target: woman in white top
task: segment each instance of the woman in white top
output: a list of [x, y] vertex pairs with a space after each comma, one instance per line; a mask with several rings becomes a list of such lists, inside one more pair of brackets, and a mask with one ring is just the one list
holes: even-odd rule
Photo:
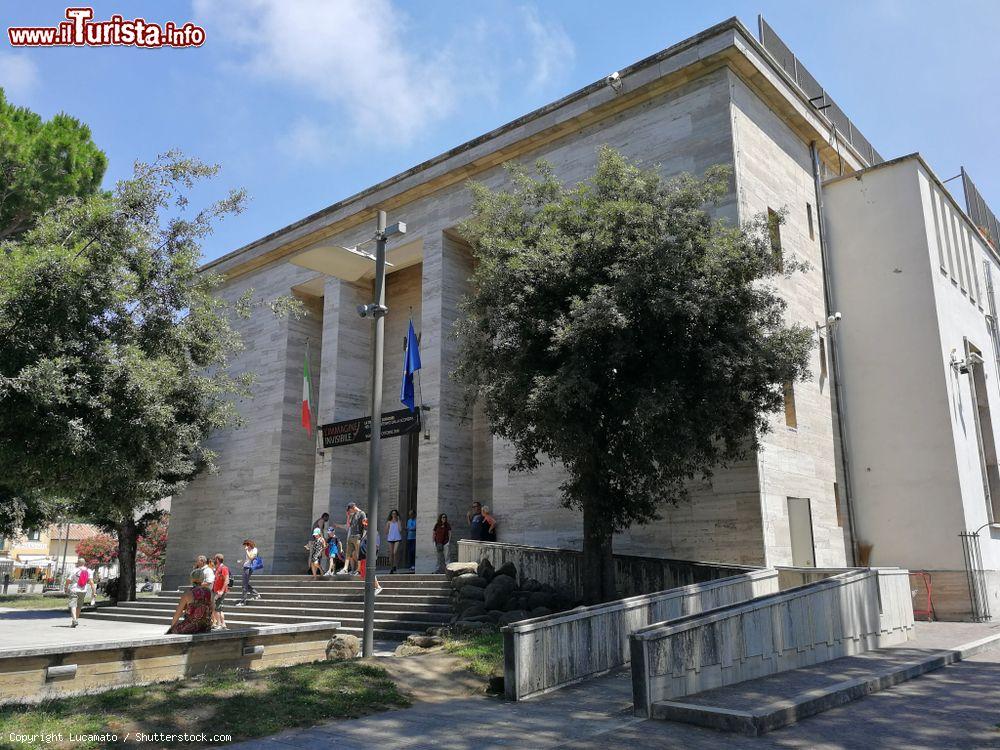
[[242, 566], [242, 588], [241, 599], [237, 602], [235, 606], [242, 606], [246, 604], [248, 596], [253, 599], [259, 599], [260, 595], [249, 582], [254, 569], [253, 564], [258, 555], [258, 551], [252, 539], [246, 539], [243, 543], [245, 551], [245, 559]]
[[398, 554], [401, 547], [402, 536], [401, 531], [401, 523], [398, 511], [394, 509], [389, 513], [385, 527], [385, 538], [389, 544], [389, 557], [391, 569], [390, 574], [395, 573], [398, 565]]

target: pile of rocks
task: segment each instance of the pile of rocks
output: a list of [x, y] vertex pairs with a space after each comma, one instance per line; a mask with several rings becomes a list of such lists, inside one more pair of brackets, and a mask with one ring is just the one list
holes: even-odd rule
[[517, 570], [513, 562], [506, 562], [496, 569], [485, 559], [478, 564], [467, 563], [450, 566], [452, 592], [452, 604], [455, 615], [451, 621], [458, 626], [470, 626], [476, 624], [504, 625], [526, 619], [538, 617], [572, 608], [575, 603], [569, 595], [551, 586], [530, 578], [518, 582]]

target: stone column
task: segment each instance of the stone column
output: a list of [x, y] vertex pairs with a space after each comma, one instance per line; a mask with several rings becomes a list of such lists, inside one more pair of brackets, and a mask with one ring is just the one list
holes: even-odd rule
[[473, 497], [473, 436], [471, 415], [464, 419], [461, 387], [449, 377], [456, 365], [458, 343], [454, 336], [453, 327], [459, 316], [459, 302], [468, 288], [472, 269], [472, 258], [467, 248], [447, 235], [434, 233], [423, 242], [421, 375], [424, 403], [431, 408], [424, 415], [428, 439], [420, 439], [417, 500], [418, 517], [417, 568], [419, 572], [434, 571], [436, 556], [431, 531], [439, 513], [447, 513], [453, 527], [453, 541], [468, 535], [465, 513]]
[[[370, 284], [355, 284], [332, 278], [327, 280], [324, 292], [323, 352], [318, 410], [320, 424], [366, 416], [369, 410], [370, 376], [370, 325], [358, 316], [356, 306], [370, 302], [371, 293]], [[345, 519], [345, 505], [352, 500], [363, 506], [367, 491], [367, 443], [325, 449], [316, 464], [316, 477], [312, 519], [328, 511], [334, 522], [343, 523]]]

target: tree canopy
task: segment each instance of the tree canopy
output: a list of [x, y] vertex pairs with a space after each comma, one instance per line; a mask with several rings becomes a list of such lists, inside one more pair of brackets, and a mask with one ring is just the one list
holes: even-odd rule
[[145, 524], [158, 517], [152, 504], [178, 491], [213, 462], [213, 455], [202, 446], [210, 431], [238, 422], [235, 400], [249, 394], [250, 374], [230, 374], [229, 361], [242, 345], [232, 323], [233, 314], [248, 314], [252, 301], [246, 296], [236, 308], [212, 292], [221, 279], [199, 272], [201, 242], [218, 219], [243, 209], [244, 193], [235, 192], [203, 210], [189, 214], [186, 194], [197, 182], [214, 176], [217, 168], [170, 153], [151, 164], [136, 164], [134, 176], [106, 194], [57, 201], [28, 231], [0, 245], [0, 397], [0, 487], [14, 497], [60, 496], [71, 499], [71, 510], [115, 531], [119, 542], [123, 596], [134, 595], [135, 543]]
[[473, 183], [473, 216], [463, 227], [477, 263], [458, 327], [460, 353], [456, 376], [466, 384], [469, 402], [481, 401], [494, 433], [512, 443], [516, 470], [531, 471], [547, 459], [563, 465], [567, 477], [560, 489], [563, 504], [583, 509], [585, 576], [588, 600], [597, 601], [615, 597], [611, 533], [656, 519], [665, 504], [687, 500], [690, 481], [749, 454], [783, 402], [782, 383], [806, 377], [811, 331], [785, 322], [785, 304], [769, 280], [801, 269], [793, 260], [774, 258], [764, 216], [737, 228], [712, 218], [708, 208], [731, 191], [729, 169], [712, 168], [701, 178], [685, 175], [667, 181], [655, 170], [641, 169], [610, 148], [603, 148], [592, 180], [574, 187], [562, 186], [546, 163], [536, 164], [537, 178], [518, 166], [510, 166], [512, 188], [497, 192]]
[[46, 121], [28, 109], [10, 104], [0, 88], [0, 240], [14, 236], [29, 229], [40, 214], [52, 206], [61, 198], [70, 196], [83, 197], [90, 195], [99, 188], [107, 166], [106, 156], [93, 142], [89, 128], [73, 117], [60, 113]]

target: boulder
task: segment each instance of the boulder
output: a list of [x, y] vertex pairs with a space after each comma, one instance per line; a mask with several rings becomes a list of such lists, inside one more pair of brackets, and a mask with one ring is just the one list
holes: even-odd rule
[[501, 626], [529, 618], [528, 617], [528, 613], [523, 610], [514, 610], [516, 611], [505, 612], [499, 619], [499, 623]]
[[361, 643], [359, 638], [353, 635], [345, 634], [339, 634], [333, 636], [328, 643], [326, 650], [327, 659], [332, 660], [342, 660], [354, 658], [360, 653], [361, 647]]
[[508, 600], [502, 609], [506, 612], [522, 609], [521, 601], [519, 597], [512, 596]]
[[516, 567], [513, 562], [504, 562], [495, 572], [495, 575], [506, 575], [517, 581], [517, 572]]
[[500, 618], [495, 618], [491, 613], [487, 613], [468, 617], [463, 617], [458, 621], [457, 625], [460, 625], [465, 622], [473, 622], [494, 624]]
[[487, 609], [495, 609], [499, 608], [506, 603], [510, 595], [516, 588], [516, 584], [513, 578], [505, 575], [501, 576], [499, 575], [494, 577], [484, 591], [484, 599]]
[[486, 614], [487, 610], [482, 602], [477, 602], [459, 611], [461, 612], [459, 619], [461, 620], [480, 615]]
[[406, 643], [410, 645], [425, 649], [443, 645], [444, 639], [438, 636], [426, 635], [421, 635], [411, 634], [406, 638]]
[[454, 590], [458, 590], [469, 583], [473, 579], [478, 579], [479, 577], [473, 572], [467, 572], [469, 573], [464, 573], [451, 579], [451, 585]]
[[494, 568], [491, 562], [487, 559], [483, 557], [477, 568], [477, 574], [488, 581], [492, 579], [494, 575]]
[[483, 599], [474, 599], [458, 598], [453, 601], [453, 611], [457, 612], [461, 612], [470, 607], [477, 604], [482, 606], [483, 602]]
[[542, 584], [535, 579], [531, 578], [522, 581], [521, 588], [528, 592], [533, 592], [541, 590]]
[[471, 562], [451, 562], [446, 565], [446, 572], [449, 577], [453, 578], [466, 573], [476, 573], [478, 567], [477, 563]]
[[407, 643], [404, 643], [398, 646], [394, 651], [394, 655], [400, 657], [420, 655], [428, 652], [426, 648]]
[[481, 588], [485, 588], [489, 583], [486, 579], [481, 577], [477, 575], [473, 575], [469, 577], [464, 577], [464, 584]]
[[544, 606], [540, 606], [533, 609], [529, 611], [529, 617], [532, 618], [543, 617], [552, 614], [552, 610]]
[[556, 597], [552, 594], [542, 591], [537, 591], [529, 594], [527, 600], [527, 609], [533, 609], [542, 607], [554, 609], [553, 605]]
[[459, 592], [460, 598], [465, 599], [483, 601], [485, 598], [485, 589], [475, 586], [468, 585], [463, 587]]

